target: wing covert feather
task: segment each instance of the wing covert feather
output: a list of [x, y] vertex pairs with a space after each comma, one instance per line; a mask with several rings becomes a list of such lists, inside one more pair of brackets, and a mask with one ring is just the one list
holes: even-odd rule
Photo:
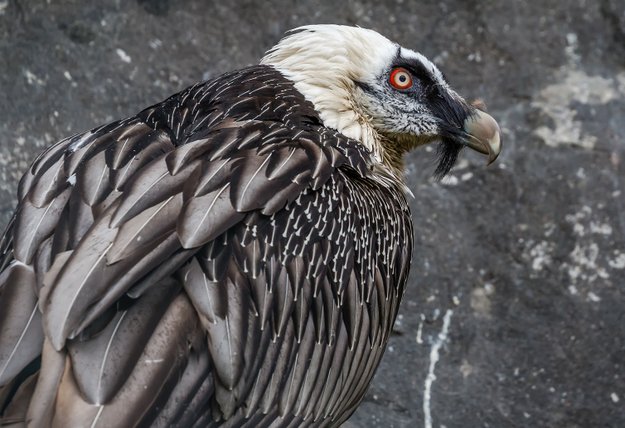
[[94, 338], [84, 341], [77, 338], [67, 344], [68, 353], [72, 361], [72, 367], [74, 378], [79, 389], [88, 403], [95, 404], [101, 404], [109, 402], [124, 383], [131, 372], [151, 335], [178, 289], [179, 285], [171, 282], [166, 282], [161, 285], [154, 287], [151, 293], [145, 295], [133, 302], [129, 308], [119, 311], [103, 330]]
[[41, 315], [37, 307], [37, 298], [34, 285], [35, 282], [33, 268], [14, 261], [0, 276], [0, 301], [5, 308], [0, 314], [0, 367], [0, 386], [4, 386], [41, 353], [41, 348], [43, 344], [43, 331], [41, 327]]

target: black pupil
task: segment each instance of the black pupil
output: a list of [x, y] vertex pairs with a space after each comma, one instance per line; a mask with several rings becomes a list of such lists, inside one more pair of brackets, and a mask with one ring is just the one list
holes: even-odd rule
[[406, 76], [404, 75], [400, 75], [399, 78], [400, 82], [404, 83], [406, 80]]

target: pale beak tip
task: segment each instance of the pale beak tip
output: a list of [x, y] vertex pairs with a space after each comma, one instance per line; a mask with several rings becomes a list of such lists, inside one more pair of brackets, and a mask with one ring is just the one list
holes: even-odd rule
[[501, 146], [500, 129], [498, 124], [493, 117], [483, 111], [476, 109], [474, 114], [467, 119], [464, 124], [464, 130], [471, 137], [467, 143], [469, 147], [488, 156], [488, 165], [492, 164], [497, 158], [501, 150]]
[[487, 165], [492, 164], [498, 157], [501, 150], [501, 146], [500, 135], [498, 131], [489, 142], [488, 140], [487, 146], [490, 148], [488, 155], [488, 161]]

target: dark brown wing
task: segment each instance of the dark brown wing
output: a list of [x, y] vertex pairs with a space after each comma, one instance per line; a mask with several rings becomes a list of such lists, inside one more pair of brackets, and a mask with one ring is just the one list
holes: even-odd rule
[[338, 422], [358, 403], [378, 362], [392, 324], [407, 270], [410, 251], [409, 216], [400, 190], [382, 187], [369, 178], [368, 155], [358, 144], [320, 126], [315, 111], [279, 73], [267, 67], [253, 67], [189, 89], [133, 117], [60, 142], [37, 159], [20, 184], [18, 209], [2, 241], [4, 271], [0, 277], [0, 315], [3, 328], [0, 337], [0, 397], [6, 415], [24, 414], [37, 425], [75, 426], [189, 425], [200, 422], [225, 421], [232, 425], [264, 426], [281, 417], [284, 426], [314, 419]]
[[[392, 327], [408, 270], [411, 251], [411, 227], [408, 212], [388, 203], [389, 197], [401, 197], [400, 193], [388, 192], [366, 179], [351, 177], [349, 173], [338, 171], [317, 191], [305, 190], [290, 205], [268, 217], [254, 213], [197, 253], [181, 272], [184, 286], [208, 334], [208, 347], [214, 366], [214, 396], [212, 418], [224, 420], [226, 426], [268, 426], [276, 418], [284, 418], [282, 426], [328, 425], [337, 425], [350, 415], [362, 398], [380, 360]], [[274, 416], [261, 423], [253, 418], [258, 412]]]

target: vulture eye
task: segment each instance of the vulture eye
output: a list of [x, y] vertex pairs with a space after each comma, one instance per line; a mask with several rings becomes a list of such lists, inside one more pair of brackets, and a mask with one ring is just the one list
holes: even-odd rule
[[401, 67], [397, 67], [392, 70], [389, 79], [390, 84], [396, 89], [403, 90], [410, 88], [413, 84], [412, 76], [406, 69]]

